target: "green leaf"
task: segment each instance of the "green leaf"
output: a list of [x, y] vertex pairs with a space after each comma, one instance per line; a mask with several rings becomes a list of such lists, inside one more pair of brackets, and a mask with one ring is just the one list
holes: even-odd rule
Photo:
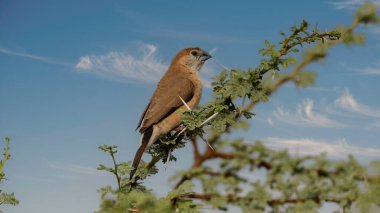
[[255, 117], [255, 114], [251, 112], [246, 111], [242, 111], [243, 116], [247, 119], [249, 119], [253, 117], [254, 115]]
[[186, 193], [191, 192], [193, 187], [194, 187], [194, 183], [190, 182], [192, 181], [186, 180], [188, 181], [183, 182], [178, 188], [168, 193], [168, 194], [167, 198], [171, 200], [172, 199], [176, 198], [180, 198], [180, 196]]
[[14, 193], [13, 192], [11, 193], [1, 193], [0, 196], [0, 204], [4, 204], [17, 205], [19, 204], [19, 202], [15, 197]]
[[293, 81], [297, 87], [302, 87], [304, 88], [309, 86], [314, 85], [316, 77], [316, 72], [310, 71], [306, 71], [299, 73], [293, 80]]

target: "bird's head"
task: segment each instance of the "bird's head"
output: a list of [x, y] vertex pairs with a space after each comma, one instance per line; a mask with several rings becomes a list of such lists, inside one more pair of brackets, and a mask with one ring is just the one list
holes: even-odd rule
[[198, 72], [201, 68], [205, 62], [207, 60], [211, 58], [212, 56], [205, 51], [197, 47], [192, 47], [194, 48], [186, 48], [182, 50], [177, 54], [172, 63], [172, 64], [177, 63], [184, 65], [191, 68], [192, 71]]

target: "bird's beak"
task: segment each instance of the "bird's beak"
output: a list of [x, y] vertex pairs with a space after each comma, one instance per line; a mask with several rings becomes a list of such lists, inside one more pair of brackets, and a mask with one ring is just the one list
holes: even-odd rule
[[208, 53], [204, 51], [202, 56], [200, 58], [201, 61], [204, 62], [209, 59], [213, 57]]

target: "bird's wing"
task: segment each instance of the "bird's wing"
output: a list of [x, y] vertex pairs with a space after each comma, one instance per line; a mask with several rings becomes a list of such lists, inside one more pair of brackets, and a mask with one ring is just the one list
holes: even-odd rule
[[153, 95], [150, 102], [142, 116], [140, 120], [140, 132], [144, 132], [147, 128], [157, 123], [172, 113], [181, 106], [184, 104], [179, 97], [180, 97], [186, 102], [190, 101], [194, 94], [194, 84], [188, 79], [183, 76], [179, 76], [179, 74], [172, 74], [168, 76], [159, 83], [156, 90]]
[[150, 101], [144, 110], [144, 112], [142, 114], [138, 124], [135, 130], [139, 129], [146, 113], [150, 105], [151, 101]]

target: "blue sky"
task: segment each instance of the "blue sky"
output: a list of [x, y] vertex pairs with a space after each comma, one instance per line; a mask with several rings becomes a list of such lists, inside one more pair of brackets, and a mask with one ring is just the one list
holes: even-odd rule
[[[322, 29], [329, 29], [338, 24], [348, 24], [361, 0], [327, 1], [240, 1], [233, 4], [229, 1], [207, 2], [201, 1], [181, 2], [173, 0], [158, 4], [146, 1], [97, 1], [0, 0], [0, 138], [11, 137], [11, 159], [5, 169], [8, 180], [1, 186], [8, 192], [14, 191], [21, 204], [15, 207], [2, 207], [6, 213], [37, 212], [92, 212], [98, 209], [99, 201], [98, 187], [116, 183], [112, 177], [96, 170], [98, 164], [110, 163], [110, 159], [96, 147], [103, 144], [114, 144], [119, 146], [118, 159], [125, 161], [131, 160], [139, 142], [139, 134], [134, 131], [139, 118], [153, 91], [157, 82], [174, 55], [182, 48], [198, 46], [213, 53], [213, 57], [201, 71], [205, 86], [202, 103], [209, 101], [211, 92], [208, 87], [211, 77], [222, 69], [222, 65], [231, 68], [243, 68], [254, 67], [260, 59], [257, 50], [261, 48], [265, 39], [276, 41], [280, 40], [279, 32], [288, 30], [290, 26], [300, 23], [304, 19]], [[369, 27], [358, 29], [368, 35], [366, 45], [358, 47], [339, 47], [332, 50], [328, 59], [307, 68], [318, 72], [318, 78], [315, 86], [305, 90], [287, 85], [274, 95], [269, 103], [261, 104], [256, 108], [251, 130], [241, 134], [252, 140], [261, 139], [268, 145], [275, 148], [287, 148], [300, 154], [311, 154], [325, 151], [333, 158], [343, 158], [349, 153], [353, 153], [363, 164], [380, 157], [380, 101], [378, 93], [380, 89], [380, 27]], [[180, 159], [147, 183], [159, 195], [165, 195], [172, 185], [166, 181], [170, 175], [182, 168], [186, 168], [193, 162], [189, 146], [176, 152]]]

